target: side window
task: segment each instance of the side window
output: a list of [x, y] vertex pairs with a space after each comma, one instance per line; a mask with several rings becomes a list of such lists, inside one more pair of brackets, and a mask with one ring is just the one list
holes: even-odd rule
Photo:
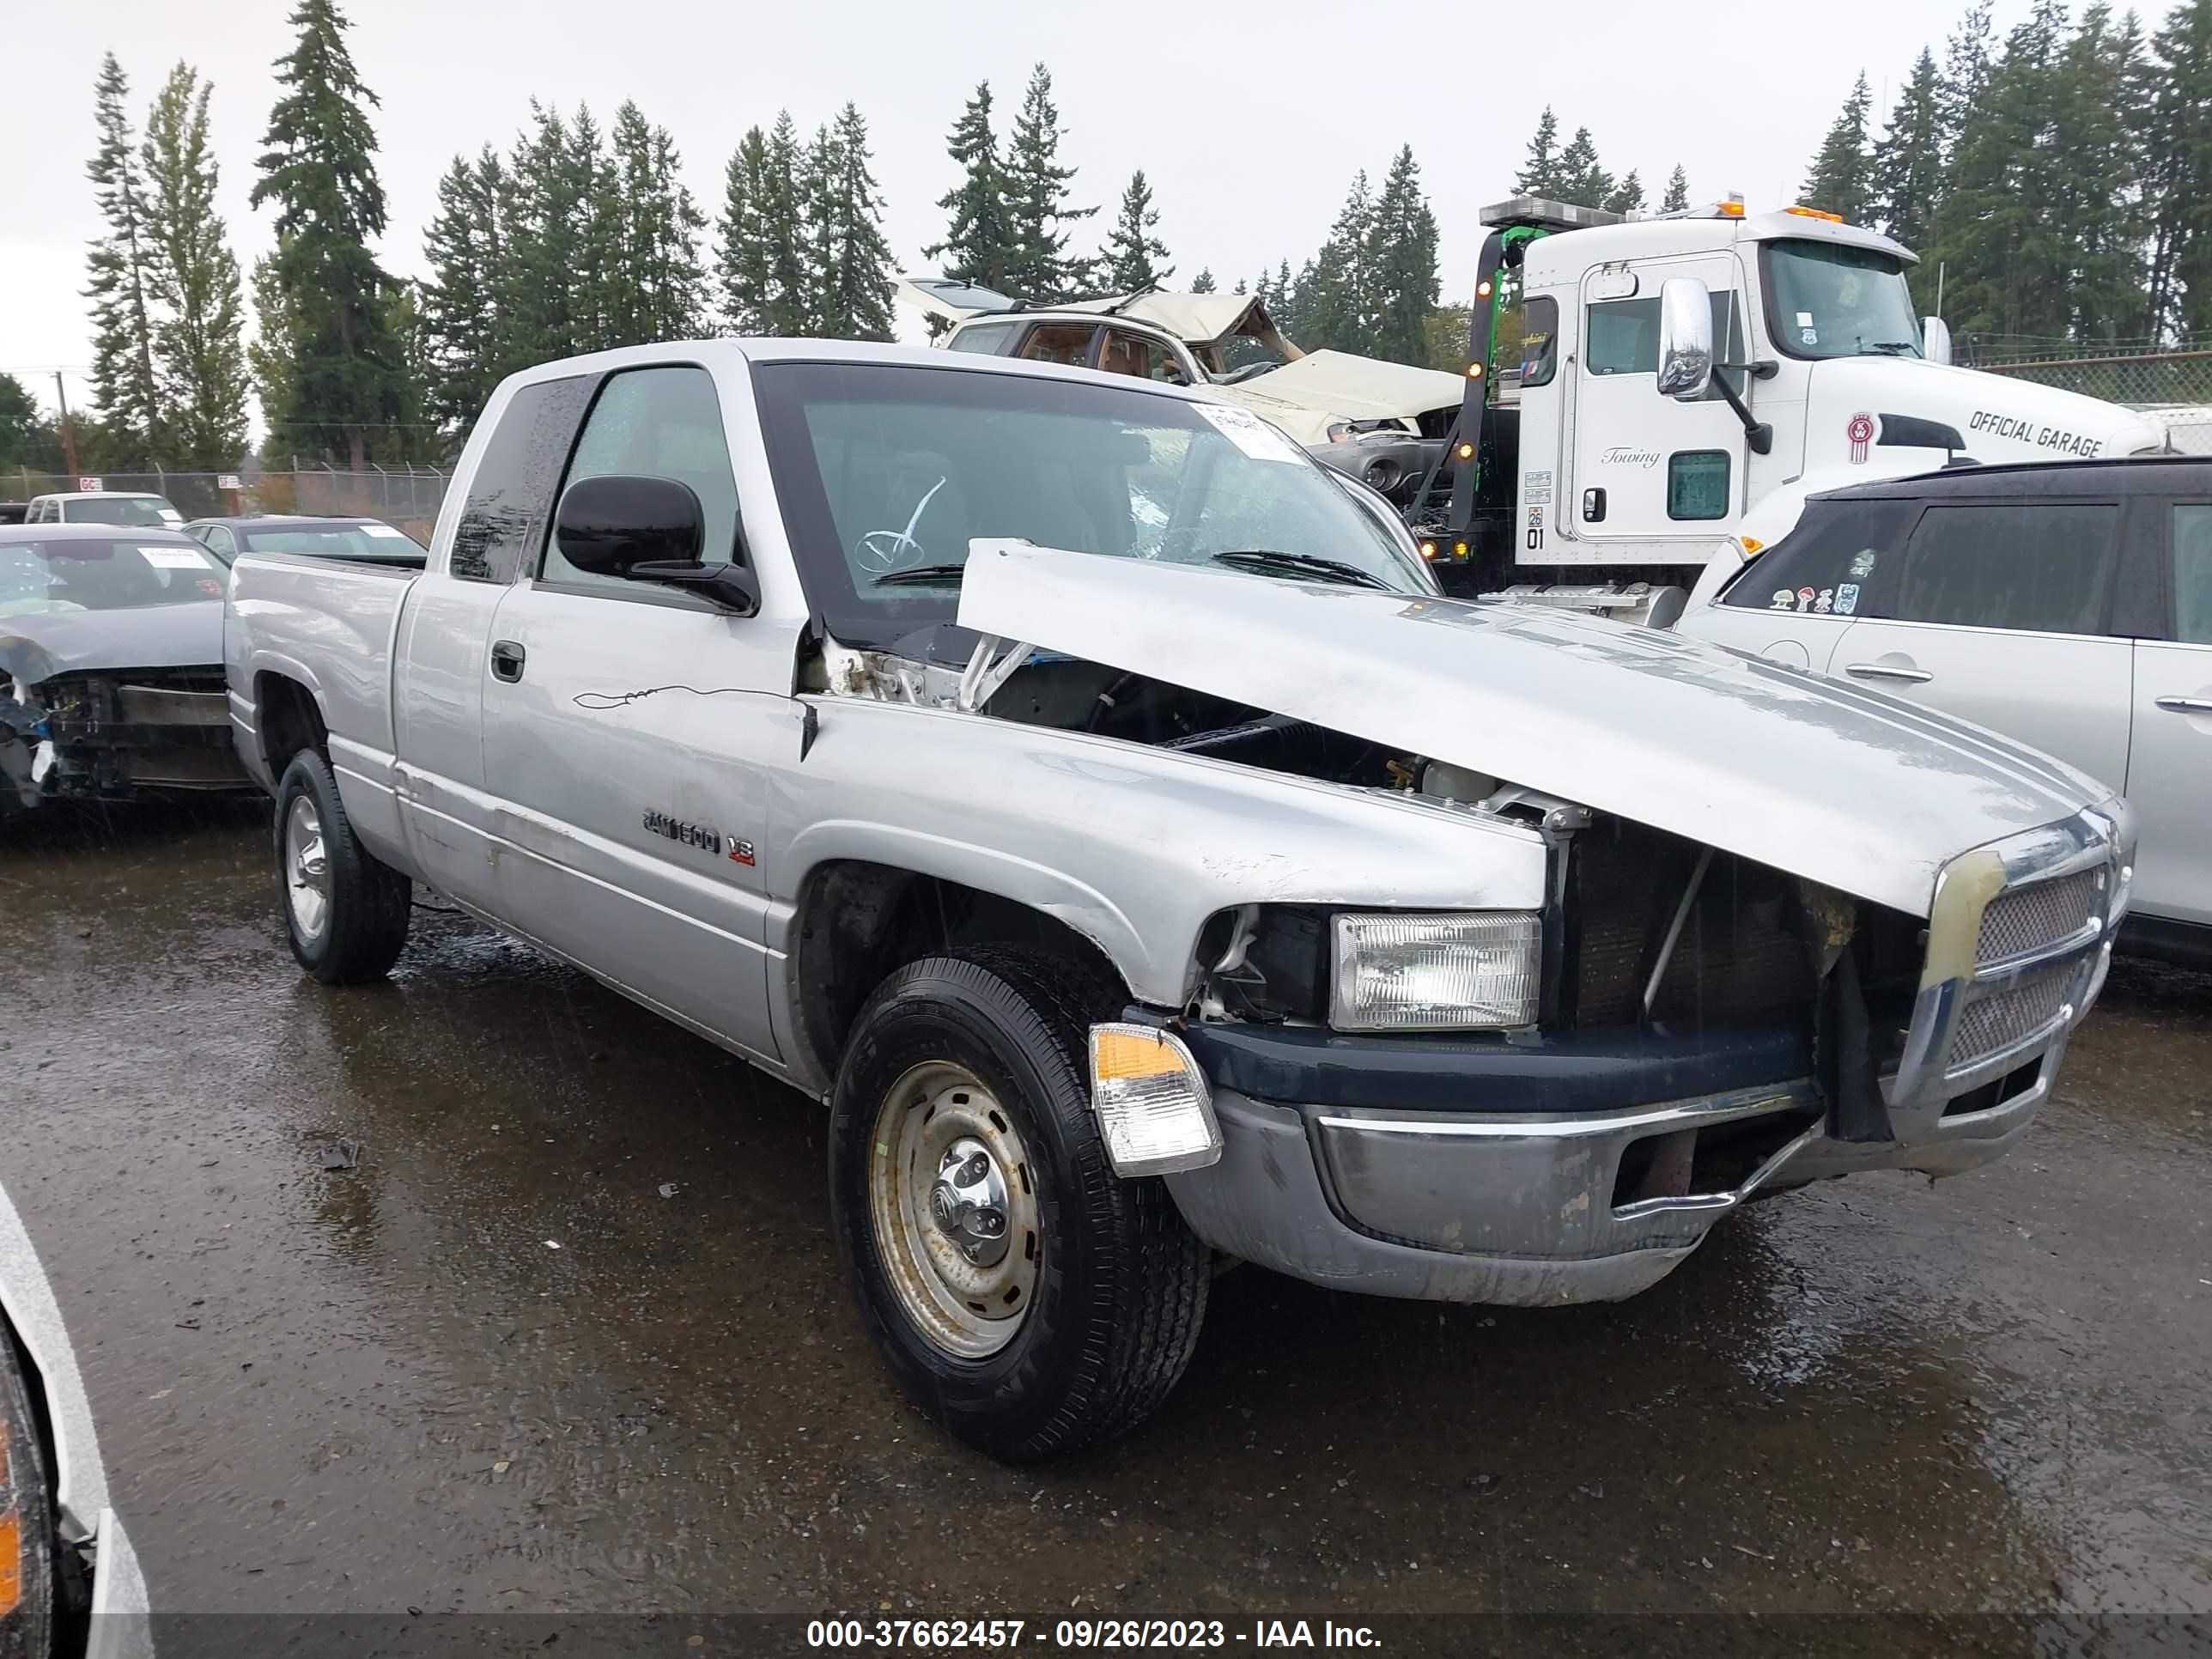
[[[562, 488], [585, 478], [612, 474], [672, 478], [689, 485], [700, 500], [706, 528], [702, 559], [711, 564], [735, 557], [738, 520], [738, 497], [716, 392], [709, 372], [696, 366], [664, 366], [623, 371], [608, 377], [590, 410]], [[548, 538], [542, 574], [548, 580], [602, 587], [636, 597], [641, 591], [635, 582], [580, 570], [565, 559], [553, 538]]]
[[235, 546], [230, 532], [223, 526], [211, 526], [204, 527], [202, 538], [210, 550], [227, 560], [235, 556]]
[[1905, 549], [1902, 578], [1892, 605], [1881, 613], [1899, 619], [2006, 629], [2081, 635], [2102, 633], [2120, 514], [2116, 504], [2035, 503], [1933, 505], [1923, 514]]
[[1706, 520], [1727, 518], [1730, 508], [1730, 457], [1723, 450], [1678, 451], [1669, 457], [1667, 489], [1668, 517], [1678, 520]]
[[1044, 324], [1034, 328], [1018, 355], [1025, 359], [1079, 366], [1085, 364], [1095, 326], [1086, 324]]
[[590, 392], [591, 378], [580, 376], [538, 383], [520, 388], [507, 404], [471, 480], [469, 494], [455, 530], [450, 562], [450, 574], [460, 580], [498, 583], [510, 582], [543, 538], [551, 514], [554, 489]]
[[1813, 502], [1808, 506], [1796, 527], [1747, 568], [1727, 591], [1721, 603], [1732, 607], [1839, 616], [1890, 614], [1887, 603], [1896, 586], [1902, 561], [1899, 550], [1920, 505], [1911, 501]]
[[1018, 323], [1007, 321], [975, 324], [960, 329], [947, 344], [947, 349], [994, 355], [1004, 354]]
[[1528, 299], [1523, 308], [1523, 332], [1520, 384], [1523, 386], [1540, 386], [1551, 383], [1557, 370], [1558, 301], [1549, 296], [1537, 296]]
[[1177, 385], [1188, 384], [1188, 380], [1174, 351], [1155, 339], [1116, 330], [1108, 331], [1097, 368], [1103, 371]]
[[2186, 643], [2212, 645], [2212, 504], [2178, 504], [2172, 508], [2170, 545], [2172, 550], [2174, 639]]
[[[1657, 374], [1660, 299], [1656, 294], [1638, 298], [1592, 303], [1586, 309], [1587, 337], [1583, 355], [1587, 371], [1593, 375]], [[1743, 362], [1745, 351], [1740, 306], [1734, 289], [1711, 293], [1712, 337], [1717, 362]], [[1721, 395], [1717, 386], [1708, 390], [1706, 399], [1717, 399]], [[1523, 384], [1540, 384], [1524, 379]]]

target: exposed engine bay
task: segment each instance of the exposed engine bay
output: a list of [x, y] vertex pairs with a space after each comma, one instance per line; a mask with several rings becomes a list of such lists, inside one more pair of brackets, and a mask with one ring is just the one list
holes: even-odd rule
[[30, 684], [13, 674], [0, 687], [0, 816], [54, 799], [112, 802], [180, 793], [246, 791], [252, 787], [232, 745], [226, 692], [220, 670], [154, 669], [63, 673]]

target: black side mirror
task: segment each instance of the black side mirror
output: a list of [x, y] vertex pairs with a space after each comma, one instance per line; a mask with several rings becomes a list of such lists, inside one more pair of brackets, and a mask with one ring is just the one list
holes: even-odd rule
[[700, 562], [705, 535], [703, 510], [693, 489], [681, 481], [652, 477], [611, 475], [578, 480], [563, 493], [556, 513], [555, 540], [564, 558], [579, 569], [620, 579], [653, 582], [695, 590], [741, 615], [754, 615], [759, 605], [758, 586], [750, 571], [735, 563], [705, 564]]

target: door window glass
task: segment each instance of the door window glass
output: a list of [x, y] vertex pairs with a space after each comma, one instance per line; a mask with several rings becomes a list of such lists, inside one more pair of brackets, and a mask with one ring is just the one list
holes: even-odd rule
[[[733, 558], [738, 520], [737, 492], [712, 375], [696, 366], [665, 366], [629, 370], [608, 377], [586, 422], [563, 488], [582, 479], [614, 474], [676, 479], [690, 486], [702, 504], [705, 530], [701, 557], [709, 564]], [[589, 585], [636, 594], [640, 585], [623, 578], [586, 572], [570, 564], [549, 537], [542, 574], [550, 580]]]
[[455, 529], [450, 562], [451, 574], [460, 580], [498, 583], [510, 581], [544, 537], [551, 510], [555, 488], [590, 392], [591, 379], [580, 376], [536, 383], [519, 388], [507, 403], [471, 479], [468, 496]]
[[1085, 365], [1095, 327], [1087, 324], [1045, 324], [1034, 328], [1018, 355], [1025, 359], [1079, 366]]
[[1886, 607], [1899, 576], [1902, 543], [1920, 504], [1911, 501], [1814, 501], [1808, 505], [1796, 527], [1755, 561], [1729, 586], [1722, 603], [1734, 607], [1842, 616], [1894, 614]]
[[1986, 628], [2068, 634], [2103, 632], [2105, 604], [2115, 550], [2119, 508], [2112, 504], [2039, 503], [1932, 506], [1923, 514], [1905, 550], [1904, 574], [1889, 614], [1901, 619]]
[[[1656, 295], [1593, 303], [1587, 307], [1584, 361], [1589, 374], [1605, 376], [1635, 374], [1657, 374], [1660, 298]], [[1721, 289], [1709, 294], [1717, 362], [1743, 362], [1744, 347], [1740, 311], [1734, 289]], [[1717, 386], [1708, 388], [1706, 399], [1721, 398]], [[1740, 374], [1730, 380], [1741, 393]], [[1523, 384], [1540, 384], [1525, 378]]]
[[1558, 301], [1551, 296], [1534, 296], [1526, 301], [1522, 315], [1522, 333], [1520, 375], [1520, 384], [1525, 387], [1548, 385], [1554, 376], [1557, 360]]
[[1098, 366], [1102, 370], [1176, 385], [1188, 385], [1188, 380], [1173, 350], [1158, 340], [1112, 329], [1107, 332]]
[[2171, 538], [2173, 574], [2175, 639], [2185, 642], [2212, 646], [2212, 505], [2185, 504], [2173, 507]]
[[1669, 457], [1667, 491], [1667, 509], [1669, 519], [1680, 520], [1704, 520], [1727, 518], [1730, 508], [1730, 463], [1729, 453], [1722, 450], [1679, 451]]
[[948, 349], [994, 355], [1002, 353], [1018, 325], [1012, 322], [991, 322], [974, 325], [960, 329], [948, 343]]

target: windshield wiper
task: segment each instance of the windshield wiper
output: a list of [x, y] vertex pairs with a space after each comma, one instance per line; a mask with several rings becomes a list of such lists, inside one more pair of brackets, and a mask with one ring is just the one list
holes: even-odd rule
[[1870, 355], [1899, 356], [1916, 353], [1917, 349], [1914, 343], [1908, 341], [1880, 341], [1859, 343], [1859, 355]]
[[1315, 556], [1267, 550], [1242, 550], [1212, 554], [1212, 562], [1267, 574], [1297, 574], [1349, 586], [1395, 592], [1389, 584], [1374, 574], [1352, 563]]
[[958, 582], [964, 574], [964, 563], [937, 563], [891, 571], [874, 578], [871, 583], [872, 586], [929, 584], [947, 581]]

